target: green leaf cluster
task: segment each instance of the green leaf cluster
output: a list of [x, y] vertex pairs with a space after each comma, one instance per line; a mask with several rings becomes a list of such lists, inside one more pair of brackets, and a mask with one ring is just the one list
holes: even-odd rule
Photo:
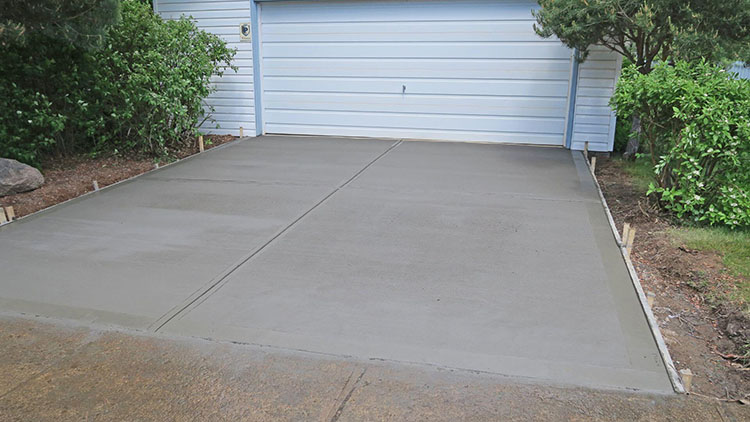
[[235, 51], [228, 48], [225, 42], [217, 36], [198, 29], [192, 21], [186, 18], [174, 21], [163, 21], [141, 2], [130, 0], [123, 3], [123, 23], [110, 30], [107, 44], [93, 54], [96, 62], [95, 102], [91, 106], [100, 109], [100, 126], [94, 145], [95, 150], [135, 150], [163, 156], [197, 132], [197, 127], [206, 117], [203, 101], [213, 90], [210, 78], [221, 76], [229, 66]]
[[656, 65], [651, 73], [644, 76], [635, 65], [625, 68], [619, 80], [611, 102], [621, 119], [637, 114], [641, 117], [642, 139], [646, 142], [654, 169], [655, 180], [648, 193], [656, 195], [662, 205], [678, 217], [701, 223], [734, 227], [750, 227], [750, 81], [734, 79], [721, 68], [703, 61], [692, 63], [680, 61], [672, 66], [664, 63]]
[[119, 20], [120, 0], [0, 0], [0, 45], [5, 45], [16, 42], [26, 42], [28, 38], [37, 35], [63, 40], [68, 43], [87, 48], [95, 47], [101, 44], [105, 38], [107, 30]]
[[744, 59], [750, 44], [750, 0], [539, 0], [541, 9], [533, 12], [536, 19], [535, 29], [541, 37], [555, 36], [568, 46], [580, 50], [583, 59], [592, 45], [602, 45], [623, 55], [636, 65], [642, 73], [648, 73], [656, 61], [671, 58], [693, 61], [702, 58], [713, 61]]
[[193, 21], [187, 18], [174, 21], [163, 21], [151, 11], [150, 6], [139, 0], [123, 0], [121, 4], [121, 21], [107, 29], [103, 42], [95, 49], [83, 47], [62, 38], [51, 38], [40, 33], [30, 33], [23, 42], [13, 42], [0, 50], [0, 59], [4, 64], [4, 71], [0, 76], [0, 150], [0, 156], [15, 158], [37, 166], [43, 156], [51, 154], [131, 152], [162, 156], [181, 146], [209, 116], [204, 106], [204, 100], [213, 90], [211, 79], [229, 69], [234, 53], [219, 37], [198, 29]]

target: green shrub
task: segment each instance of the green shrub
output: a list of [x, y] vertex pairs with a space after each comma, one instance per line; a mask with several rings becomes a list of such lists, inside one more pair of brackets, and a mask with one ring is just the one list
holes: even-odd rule
[[613, 152], [617, 153], [621, 153], [625, 152], [630, 136], [632, 124], [630, 119], [622, 118], [618, 118], [616, 121], [614, 140]]
[[97, 49], [88, 49], [48, 37], [41, 33], [29, 34], [22, 43], [9, 44], [0, 49], [0, 62], [4, 63], [0, 83], [0, 156], [14, 158], [37, 166], [43, 156], [51, 154], [132, 152], [164, 155], [177, 148], [190, 136], [196, 133], [197, 127], [207, 116], [201, 102], [213, 91], [209, 80], [213, 74], [222, 74], [228, 67], [234, 53], [219, 37], [200, 30], [187, 18], [176, 21], [162, 21], [145, 2], [137, 0], [123, 0], [121, 22], [108, 29], [105, 43]]
[[706, 63], [693, 64], [679, 62], [674, 65], [660, 64], [649, 74], [643, 75], [633, 67], [624, 69], [611, 102], [621, 118], [628, 118], [636, 113], [641, 117], [642, 141], [647, 147], [654, 167], [655, 182], [648, 191], [657, 196], [663, 206], [680, 218], [688, 218], [696, 222], [733, 227], [750, 226], [750, 81], [731, 79], [722, 69]]
[[122, 6], [122, 23], [109, 31], [107, 45], [93, 54], [97, 63], [96, 108], [103, 119], [101, 128], [95, 136], [96, 151], [133, 150], [160, 155], [166, 154], [189, 136], [196, 134], [197, 126], [205, 119], [203, 100], [213, 91], [209, 80], [213, 74], [221, 75], [228, 66], [234, 54], [219, 37], [198, 29], [191, 20], [163, 21], [151, 11], [150, 6], [136, 0], [125, 0]]
[[0, 60], [3, 64], [3, 71], [0, 76], [0, 156], [14, 158], [38, 166], [41, 156], [46, 154], [74, 152], [77, 148], [74, 144], [83, 146], [85, 138], [76, 136], [76, 126], [87, 123], [86, 106], [86, 87], [91, 82], [84, 79], [91, 61], [84, 51], [61, 42], [33, 34], [27, 37], [26, 43], [11, 44], [0, 50]]
[[[27, 163], [38, 165], [39, 153], [50, 150], [54, 142], [55, 135], [61, 131], [64, 126], [64, 117], [57, 115], [51, 111], [51, 104], [45, 95], [18, 87], [15, 83], [0, 85], [0, 109], [4, 111], [0, 117], [0, 156], [14, 158]], [[8, 120], [16, 120], [9, 125]], [[14, 133], [9, 131], [15, 129]]]

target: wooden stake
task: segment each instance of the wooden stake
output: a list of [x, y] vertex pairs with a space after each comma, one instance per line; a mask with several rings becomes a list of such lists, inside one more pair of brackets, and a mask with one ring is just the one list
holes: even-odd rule
[[588, 158], [589, 142], [587, 141], [585, 141], [584, 146], [584, 156], [585, 156], [587, 160]]
[[626, 222], [623, 226], [622, 238], [621, 240], [624, 246], [625, 245], [629, 236], [629, 232], [631, 228], [630, 224]]
[[680, 374], [682, 379], [684, 388], [687, 393], [690, 393], [691, 389], [692, 381], [694, 375], [691, 371], [690, 369], [684, 369], [679, 371]]
[[5, 212], [7, 215], [7, 220], [9, 221], [13, 221], [15, 218], [15, 212], [13, 206], [9, 206], [5, 208]]
[[654, 293], [649, 291], [649, 292], [646, 293], [647, 301], [648, 304], [650, 308], [653, 308], [653, 306], [655, 299], [655, 295]]
[[93, 184], [94, 191], [98, 191], [99, 190], [99, 186], [97, 181], [95, 180], [94, 179]]
[[595, 156], [594, 155], [591, 159], [590, 168], [591, 166], [591, 172], [594, 173], [595, 173], [596, 163], [597, 157]]
[[1, 225], [8, 222], [6, 215], [3, 208], [0, 207], [0, 225]]
[[629, 257], [633, 246], [636, 229], [634, 228], [630, 228], [628, 238], [626, 244], [626, 252]]
[[241, 125], [239, 128], [239, 135], [240, 137], [244, 137], [244, 129]]
[[204, 152], [204, 146], [203, 135], [200, 135], [198, 139], [199, 152]]

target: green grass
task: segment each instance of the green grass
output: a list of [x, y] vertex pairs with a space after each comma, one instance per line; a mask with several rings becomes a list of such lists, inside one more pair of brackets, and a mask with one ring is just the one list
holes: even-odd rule
[[632, 177], [631, 181], [636, 189], [645, 193], [648, 189], [650, 184], [655, 181], [655, 175], [653, 171], [653, 166], [648, 157], [640, 157], [635, 162], [623, 160], [623, 169]]
[[[722, 256], [723, 263], [732, 274], [741, 276], [747, 279], [738, 288], [739, 299], [750, 305], [750, 230], [743, 231], [731, 230], [720, 227], [696, 227], [687, 225], [685, 226], [670, 228], [669, 233], [670, 237], [676, 242], [683, 244], [690, 249], [716, 252]], [[630, 177], [634, 187], [645, 194], [649, 187], [650, 183], [654, 182], [653, 167], [648, 157], [640, 157], [635, 162], [627, 161], [622, 162], [623, 168]]]
[[736, 231], [718, 227], [680, 227], [670, 229], [670, 235], [690, 249], [718, 252], [723, 258], [723, 263], [733, 274], [742, 276], [747, 279], [738, 288], [738, 292], [745, 303], [750, 303], [750, 231]]
[[671, 229], [670, 233], [677, 239], [681, 241], [690, 249], [705, 250], [715, 251], [721, 253], [724, 259], [724, 264], [736, 274], [746, 277], [750, 277], [750, 232], [744, 231], [734, 231], [727, 229], [716, 227], [682, 227]]

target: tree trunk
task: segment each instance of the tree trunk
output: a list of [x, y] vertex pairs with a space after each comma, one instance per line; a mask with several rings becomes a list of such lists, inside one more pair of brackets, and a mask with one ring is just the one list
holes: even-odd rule
[[639, 115], [635, 114], [632, 116], [631, 129], [630, 136], [626, 147], [626, 151], [623, 153], [623, 157], [628, 160], [635, 160], [639, 147], [639, 143], [641, 132], [641, 121]]

